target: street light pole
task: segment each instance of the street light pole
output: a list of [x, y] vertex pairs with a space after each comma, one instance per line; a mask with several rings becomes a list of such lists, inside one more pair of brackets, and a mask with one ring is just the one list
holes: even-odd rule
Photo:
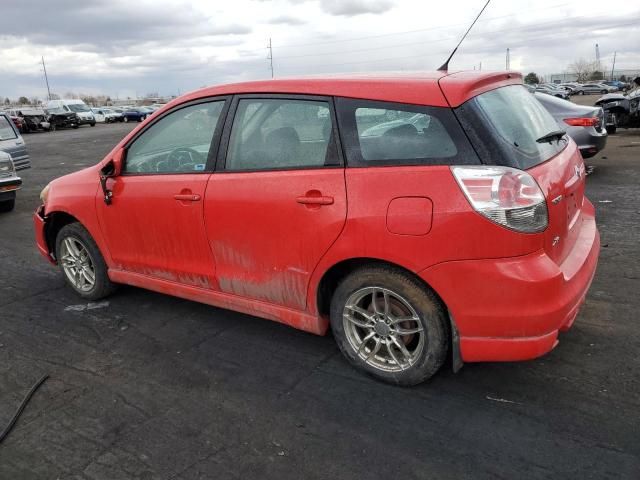
[[48, 100], [51, 100], [51, 96], [49, 84], [48, 79], [44, 57], [42, 56], [41, 58], [44, 72], [45, 80], [47, 88], [48, 94]]

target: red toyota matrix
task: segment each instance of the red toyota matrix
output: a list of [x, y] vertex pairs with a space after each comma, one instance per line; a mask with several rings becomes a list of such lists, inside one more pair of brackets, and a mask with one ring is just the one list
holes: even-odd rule
[[209, 87], [178, 98], [131, 131], [99, 164], [52, 181], [42, 192], [42, 203], [34, 217], [37, 247], [49, 261], [59, 266], [66, 281], [83, 299], [96, 300], [112, 293], [117, 284], [128, 284], [270, 319], [320, 335], [330, 328], [344, 356], [358, 368], [388, 382], [405, 385], [420, 383], [434, 374], [450, 354], [456, 369], [464, 362], [528, 360], [549, 352], [575, 319], [595, 273], [600, 244], [592, 205], [584, 195], [585, 181], [583, 161], [577, 147], [522, 84], [521, 76], [513, 73], [441, 72], [407, 76], [388, 75], [340, 78], [275, 80]]

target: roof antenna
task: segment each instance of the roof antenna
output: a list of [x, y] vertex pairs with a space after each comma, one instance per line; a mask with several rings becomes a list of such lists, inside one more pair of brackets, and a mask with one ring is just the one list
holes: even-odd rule
[[468, 34], [471, 29], [477, 21], [487, 7], [491, 0], [487, 0], [487, 1], [473, 22], [463, 36], [443, 65], [438, 68], [438, 71], [448, 71], [448, 65], [450, 61], [456, 52], [458, 48], [464, 40]]

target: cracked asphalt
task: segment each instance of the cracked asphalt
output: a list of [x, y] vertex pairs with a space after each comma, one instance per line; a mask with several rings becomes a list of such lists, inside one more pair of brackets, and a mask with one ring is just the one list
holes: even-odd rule
[[123, 287], [105, 303], [87, 304], [65, 287], [60, 273], [39, 256], [34, 244], [31, 219], [40, 191], [50, 179], [97, 162], [132, 127], [122, 124], [25, 136], [34, 168], [22, 173], [24, 184], [14, 212], [0, 215], [0, 429], [7, 423], [27, 390], [45, 372], [51, 376], [31, 401], [12, 433], [0, 446], [0, 479], [116, 480], [121, 479], [357, 479], [361, 478], [498, 479], [529, 478], [640, 479], [640, 383], [638, 372], [640, 289], [640, 131], [619, 130], [602, 153], [587, 163], [596, 167], [587, 180], [588, 195], [596, 206], [603, 247], [598, 272], [586, 302], [573, 328], [562, 336], [556, 350], [536, 361], [506, 364], [468, 364], [456, 375], [445, 368], [428, 383], [409, 389], [388, 386], [357, 373], [342, 359], [331, 337], [316, 337], [272, 322], [134, 288]]

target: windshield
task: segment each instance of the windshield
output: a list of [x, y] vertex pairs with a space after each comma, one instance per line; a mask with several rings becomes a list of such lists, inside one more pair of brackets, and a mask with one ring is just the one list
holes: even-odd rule
[[85, 105], [83, 104], [69, 104], [71, 105], [67, 105], [70, 110], [74, 112], [87, 112], [91, 110]]
[[51, 114], [62, 114], [66, 112], [60, 107], [51, 107], [53, 108], [48, 108], [47, 111]]
[[510, 166], [524, 170], [544, 162], [559, 153], [567, 144], [566, 135], [549, 141], [541, 142], [536, 141], [549, 133], [558, 131], [558, 125], [549, 112], [522, 85], [514, 85], [496, 89], [482, 94], [468, 101], [455, 111], [484, 163]]

